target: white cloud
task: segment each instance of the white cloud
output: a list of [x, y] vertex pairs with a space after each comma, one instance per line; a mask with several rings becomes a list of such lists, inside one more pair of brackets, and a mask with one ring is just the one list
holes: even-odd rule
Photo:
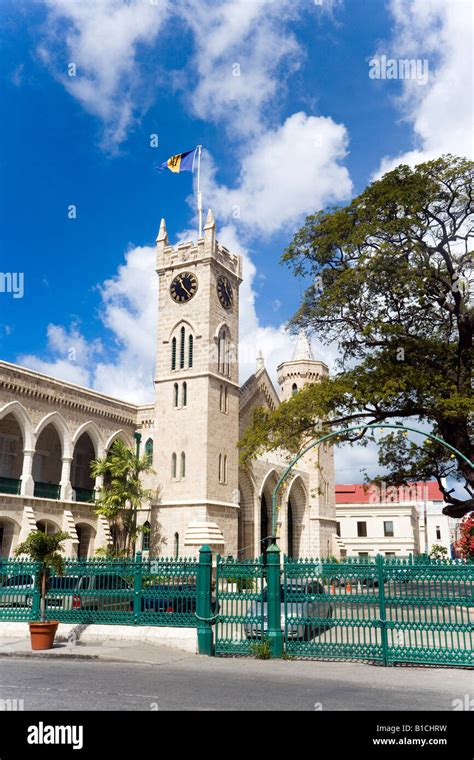
[[[265, 108], [282, 89], [287, 78], [299, 65], [305, 54], [290, 29], [290, 21], [297, 11], [299, 4], [288, 0], [259, 0], [255, 2], [243, 2], [239, 0], [226, 0], [220, 3], [215, 0], [182, 0], [180, 7], [181, 14], [192, 29], [196, 48], [189, 70], [197, 75], [197, 86], [190, 91], [189, 100], [193, 112], [200, 118], [224, 123], [233, 135], [241, 136], [255, 134], [262, 130], [262, 115]], [[284, 61], [284, 76], [275, 76]]]
[[237, 187], [233, 189], [218, 184], [215, 178], [215, 169], [208, 153], [203, 163], [203, 185], [206, 199], [215, 211], [217, 216], [227, 221], [238, 218], [243, 226], [266, 234], [270, 234], [297, 223], [307, 214], [324, 207], [327, 203], [349, 199], [352, 189], [352, 184], [348, 170], [339, 163], [347, 153], [348, 136], [344, 125], [336, 124], [331, 118], [310, 116], [300, 112], [292, 115], [280, 127], [266, 131], [259, 139], [252, 143], [252, 148], [244, 155]]
[[52, 358], [44, 359], [37, 356], [25, 354], [18, 357], [18, 363], [44, 374], [69, 382], [85, 386], [90, 386], [92, 380], [92, 376], [90, 368], [102, 350], [101, 341], [93, 341], [89, 343], [80, 332], [78, 326], [74, 323], [68, 331], [61, 325], [49, 324], [47, 330], [47, 352]]
[[412, 125], [414, 149], [396, 156], [384, 156], [376, 176], [380, 176], [401, 163], [412, 165], [450, 153], [470, 157], [474, 156], [473, 129], [473, 57], [472, 46], [474, 17], [471, 0], [391, 0], [390, 8], [394, 18], [394, 35], [390, 45], [389, 56], [397, 58], [427, 58], [429, 63], [429, 78], [426, 86], [421, 86], [414, 80], [404, 80], [403, 92], [397, 103], [406, 120]]
[[[43, 0], [49, 11], [46, 25], [44, 29], [45, 39], [38, 48], [39, 55], [62, 83], [68, 92], [78, 100], [86, 111], [100, 118], [104, 123], [103, 147], [113, 150], [124, 140], [140, 106], [140, 76], [136, 58], [138, 45], [153, 43], [167, 18], [170, 6], [168, 0], [161, 0], [156, 5], [142, 0], [86, 0], [75, 2], [68, 0]], [[69, 76], [67, 66], [72, 63], [76, 65], [76, 76]]]

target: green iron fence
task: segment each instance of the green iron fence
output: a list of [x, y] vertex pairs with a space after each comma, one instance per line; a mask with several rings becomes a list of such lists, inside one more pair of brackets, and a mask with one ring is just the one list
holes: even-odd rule
[[[47, 618], [66, 623], [91, 623], [197, 627], [200, 653], [235, 656], [262, 653], [259, 645], [268, 640], [272, 656], [288, 655], [330, 660], [361, 660], [388, 665], [395, 663], [413, 663], [473, 667], [474, 607], [473, 594], [474, 564], [461, 561], [382, 557], [346, 559], [342, 561], [285, 558], [280, 568], [278, 547], [270, 546], [265, 558], [242, 560], [217, 556], [213, 584], [212, 553], [209, 547], [202, 547], [199, 560], [182, 558], [142, 559], [139, 552], [135, 560], [66, 560], [64, 576], [50, 578], [46, 609]], [[37, 578], [38, 566], [32, 561], [0, 559], [0, 622], [38, 620], [40, 600]]]
[[374, 558], [340, 562], [284, 559], [284, 609], [286, 650], [289, 654], [326, 659], [361, 659], [389, 664], [399, 662], [473, 666], [474, 603], [473, 597], [474, 565], [461, 562], [441, 560], [435, 561], [378, 557]]
[[232, 558], [223, 558], [218, 555], [216, 561], [215, 594], [216, 598], [215, 653], [219, 655], [250, 655], [258, 637], [257, 632], [266, 629], [266, 621], [265, 617], [266, 601], [265, 567], [262, 557], [251, 560], [236, 560]]
[[[195, 559], [179, 559], [163, 558], [143, 561], [138, 554], [136, 560], [66, 560], [64, 576], [51, 576], [46, 601], [46, 618], [64, 623], [80, 624], [89, 623], [133, 625], [182, 626], [196, 626], [196, 602], [197, 596], [196, 577], [198, 564]], [[39, 619], [40, 593], [37, 581], [38, 564], [21, 560], [0, 560], [0, 621], [28, 621]]]

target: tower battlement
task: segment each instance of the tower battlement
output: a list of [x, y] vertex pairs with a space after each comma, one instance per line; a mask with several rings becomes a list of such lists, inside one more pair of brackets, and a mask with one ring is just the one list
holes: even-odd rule
[[169, 243], [165, 220], [162, 219], [156, 242], [157, 250], [156, 271], [160, 275], [166, 271], [181, 267], [186, 264], [205, 263], [212, 258], [220, 263], [222, 267], [228, 270], [241, 281], [242, 277], [242, 257], [229, 251], [224, 245], [220, 244], [216, 237], [216, 224], [211, 210], [209, 209], [204, 229], [203, 237], [196, 241], [187, 241], [179, 243], [173, 246]]

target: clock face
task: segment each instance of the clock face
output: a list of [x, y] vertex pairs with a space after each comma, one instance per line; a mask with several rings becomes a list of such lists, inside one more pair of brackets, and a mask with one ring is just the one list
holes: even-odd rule
[[188, 272], [184, 272], [174, 277], [170, 287], [170, 294], [172, 299], [177, 303], [186, 303], [194, 296], [198, 288], [198, 282], [196, 276], [192, 273]]
[[217, 292], [219, 300], [222, 306], [226, 309], [231, 309], [233, 302], [233, 290], [231, 284], [229, 280], [226, 276], [222, 275], [218, 277], [217, 284]]

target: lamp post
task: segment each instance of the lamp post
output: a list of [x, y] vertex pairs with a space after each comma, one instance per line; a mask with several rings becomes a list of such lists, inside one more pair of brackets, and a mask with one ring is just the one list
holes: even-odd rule
[[[316, 446], [325, 441], [345, 434], [354, 430], [359, 430], [364, 429], [368, 430], [389, 428], [399, 430], [411, 431], [422, 435], [444, 446], [464, 461], [474, 470], [474, 462], [470, 461], [465, 455], [456, 448], [437, 436], [417, 428], [400, 424], [375, 424], [361, 424], [329, 433], [313, 441], [300, 452], [292, 461], [284, 471], [277, 483], [273, 491], [272, 498], [272, 544], [276, 544], [276, 522], [277, 502], [279, 490], [290, 472], [298, 461], [309, 451]], [[427, 528], [425, 522], [425, 545], [426, 541]]]

